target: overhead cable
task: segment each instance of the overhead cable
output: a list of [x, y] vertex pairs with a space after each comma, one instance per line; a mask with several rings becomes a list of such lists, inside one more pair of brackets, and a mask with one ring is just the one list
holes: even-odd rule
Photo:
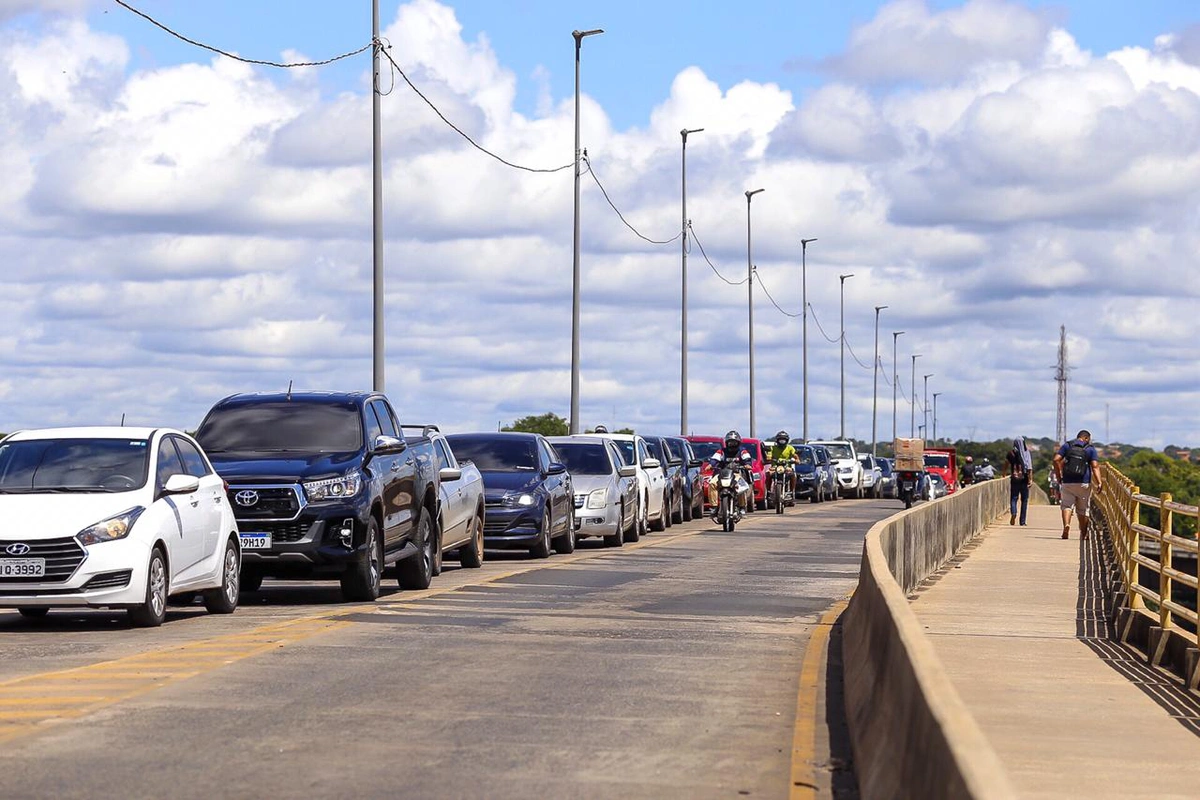
[[738, 286], [746, 283], [748, 277], [737, 281], [733, 281], [727, 278], [720, 272], [707, 255], [700, 240], [696, 235], [693, 226], [689, 220], [688, 228], [691, 233], [691, 237], [696, 243], [704, 259], [708, 265], [717, 276], [719, 278], [726, 283], [732, 286]]
[[192, 39], [176, 31], [142, 11], [134, 7], [123, 0], [112, 0], [118, 5], [149, 22], [170, 35], [186, 43], [231, 59], [250, 64], [281, 68], [294, 68], [324, 66], [362, 53], [371, 48], [375, 41], [370, 42], [359, 48], [324, 60], [307, 62], [279, 62], [246, 58], [225, 50]]
[[788, 317], [797, 318], [801, 316], [801, 314], [787, 312], [777, 303], [764, 282], [761, 274], [755, 266], [755, 273], [759, 275], [759, 286], [775, 308], [781, 313]]
[[593, 166], [585, 151], [582, 157], [583, 162], [587, 165], [588, 172], [600, 189], [605, 199], [624, 225], [638, 237], [649, 243], [657, 245], [666, 245], [677, 241], [682, 235], [682, 230], [669, 240], [655, 240], [644, 235], [628, 222], [624, 216], [614, 203], [596, 174]]
[[811, 314], [822, 336], [830, 343], [836, 343], [840, 340], [836, 337], [829, 337], [824, 330], [819, 321], [814, 308], [811, 303], [808, 306]]
[[448, 119], [426, 95], [422, 93], [391, 56], [387, 48], [381, 46], [380, 51], [388, 60], [395, 72], [399, 74], [408, 85], [434, 112], [442, 121], [469, 143], [473, 147], [488, 156], [510, 167], [532, 173], [554, 173], [573, 167], [575, 162], [552, 168], [534, 168], [514, 163], [496, 154], [479, 144], [469, 135]]

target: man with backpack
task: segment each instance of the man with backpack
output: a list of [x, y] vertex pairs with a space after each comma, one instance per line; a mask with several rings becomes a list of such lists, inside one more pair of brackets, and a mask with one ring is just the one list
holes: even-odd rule
[[1063, 524], [1062, 539], [1069, 539], [1071, 511], [1073, 507], [1078, 514], [1081, 540], [1088, 539], [1088, 506], [1093, 487], [1098, 491], [1101, 485], [1097, 451], [1090, 443], [1092, 434], [1086, 430], [1080, 430], [1075, 439], [1064, 444], [1055, 456], [1053, 468], [1059, 483]]

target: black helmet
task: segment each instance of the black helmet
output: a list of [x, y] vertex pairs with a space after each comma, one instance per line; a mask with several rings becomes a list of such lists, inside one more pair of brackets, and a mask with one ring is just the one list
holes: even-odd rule
[[725, 447], [728, 448], [736, 447], [740, 446], [742, 442], [742, 438], [736, 430], [731, 430], [725, 434], [724, 441]]
[[596, 426], [594, 430], [595, 433], [608, 433], [607, 427], [601, 424]]
[[774, 437], [776, 442], [785, 445], [790, 441], [790, 437], [786, 430], [780, 430]]

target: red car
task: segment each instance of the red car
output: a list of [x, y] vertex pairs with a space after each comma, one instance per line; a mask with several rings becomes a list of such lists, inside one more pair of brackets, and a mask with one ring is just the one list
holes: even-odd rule
[[[717, 436], [691, 435], [685, 437], [691, 444], [697, 458], [702, 459], [701, 480], [706, 510], [711, 508], [708, 499], [708, 486], [712, 471], [712, 466], [709, 460], [723, 445], [723, 437]], [[744, 439], [742, 449], [751, 455], [752, 462], [753, 488], [756, 507], [760, 509], [765, 508], [765, 482], [764, 478], [765, 462], [761, 441], [757, 439]]]

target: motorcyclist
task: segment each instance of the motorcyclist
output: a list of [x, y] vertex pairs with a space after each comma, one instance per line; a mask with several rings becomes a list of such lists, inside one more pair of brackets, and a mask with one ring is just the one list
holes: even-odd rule
[[989, 459], [985, 457], [982, 464], [976, 472], [976, 478], [979, 480], [990, 480], [995, 478], [995, 469], [990, 463]]
[[[781, 430], [775, 435], [774, 442], [769, 451], [767, 458], [768, 462], [775, 464], [791, 462], [787, 475], [787, 491], [794, 493], [796, 477], [796, 465], [799, 461], [799, 456], [796, 450], [790, 443], [790, 437], [786, 430]], [[773, 473], [768, 471], [768, 478], [773, 481]], [[770, 491], [770, 483], [768, 482], [766, 491]]]
[[975, 480], [976, 467], [973, 463], [973, 457], [968, 455], [963, 466], [960, 483], [965, 486], [972, 484]]
[[719, 510], [718, 491], [715, 478], [725, 463], [733, 464], [737, 478], [738, 514], [744, 514], [748, 509], [748, 502], [752, 491], [749, 477], [752, 460], [748, 452], [742, 450], [742, 438], [736, 430], [728, 431], [723, 440], [723, 446], [714, 453], [709, 459], [713, 467], [713, 478], [709, 484], [709, 502], [713, 509], [712, 513], [715, 520]]

